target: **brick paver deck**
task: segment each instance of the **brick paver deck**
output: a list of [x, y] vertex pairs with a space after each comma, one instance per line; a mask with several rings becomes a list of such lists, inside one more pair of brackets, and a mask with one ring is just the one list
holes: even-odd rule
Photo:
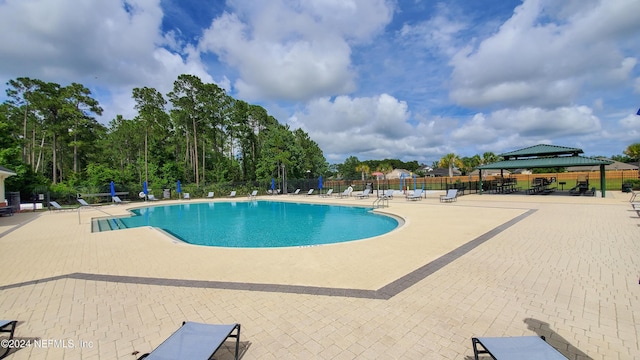
[[[97, 210], [43, 214], [35, 218], [29, 213], [0, 218], [0, 318], [20, 320], [15, 335], [22, 340], [41, 339], [37, 345], [15, 351], [7, 359], [134, 359], [133, 351], [148, 352], [170, 335], [185, 320], [215, 323], [241, 322], [243, 359], [465, 359], [472, 356], [471, 336], [542, 335], [570, 359], [631, 359], [639, 355], [640, 315], [638, 268], [640, 220], [628, 204], [626, 194], [616, 193], [609, 199], [552, 196], [490, 195], [468, 195], [451, 204], [440, 204], [436, 196], [416, 202], [394, 199], [386, 211], [405, 218], [405, 226], [387, 235], [363, 241], [315, 247], [278, 249], [229, 249], [197, 247], [176, 242], [157, 231], [149, 228], [91, 234], [89, 220], [106, 214], [125, 214], [125, 206], [107, 206]], [[282, 200], [369, 205], [371, 201], [279, 196]], [[216, 358], [231, 358], [227, 347]]]

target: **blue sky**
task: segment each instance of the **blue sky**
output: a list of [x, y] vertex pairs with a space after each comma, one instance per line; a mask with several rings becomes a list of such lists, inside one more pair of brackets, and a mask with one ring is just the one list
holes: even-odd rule
[[249, 1], [145, 0], [0, 0], [0, 80], [4, 83], [21, 75], [66, 84], [79, 81], [90, 88], [105, 110], [99, 120], [106, 124], [118, 114], [134, 118], [132, 87], [151, 86], [166, 94], [179, 74], [190, 73], [222, 87], [233, 97], [263, 106], [282, 123], [305, 130], [320, 145], [330, 163], [338, 163], [352, 155], [365, 159], [397, 158], [430, 164], [450, 152], [466, 157], [489, 151], [499, 153], [541, 143], [584, 148], [587, 155], [617, 155], [632, 143], [640, 141], [640, 116], [634, 115], [640, 106], [640, 20], [640, 0], [494, 0], [478, 1], [292, 0]]

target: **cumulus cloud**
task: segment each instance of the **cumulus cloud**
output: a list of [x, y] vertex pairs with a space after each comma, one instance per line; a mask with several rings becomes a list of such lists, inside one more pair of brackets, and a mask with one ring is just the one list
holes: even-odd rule
[[[120, 97], [119, 93], [124, 92], [131, 94], [131, 88], [138, 86], [150, 86], [164, 92], [171, 89], [173, 81], [182, 73], [191, 73], [208, 82], [214, 81], [206, 71], [194, 46], [182, 47], [171, 33], [163, 34], [161, 28], [163, 13], [159, 0], [96, 1], [80, 0], [60, 0], [56, 1], [38, 0], [23, 1], [19, 0], [7, 0], [0, 3], [0, 61], [3, 65], [0, 69], [0, 78], [6, 79], [23, 76], [62, 83], [79, 82], [90, 87], [97, 84], [108, 91], [102, 91], [104, 107], [115, 104], [111, 96]], [[106, 113], [115, 114], [107, 108]]]
[[240, 77], [234, 84], [235, 90], [242, 99], [274, 99], [307, 100], [316, 96], [326, 96], [349, 93], [355, 90], [355, 75], [351, 62], [351, 44], [366, 43], [391, 20], [393, 7], [384, 0], [371, 1], [363, 0], [337, 1], [333, 2], [321, 1], [294, 2], [286, 0], [259, 2], [237, 0], [229, 2], [235, 13], [225, 13], [213, 20], [210, 28], [205, 31], [199, 46], [200, 51], [214, 53], [224, 62], [238, 69]]
[[551, 110], [539, 108], [504, 109], [495, 111], [487, 115], [481, 114], [476, 114], [473, 119], [451, 133], [452, 139], [462, 144], [495, 144], [501, 141], [504, 147], [510, 144], [512, 148], [522, 147], [524, 141], [530, 143], [539, 143], [561, 138], [585, 136], [600, 132], [601, 126], [599, 118], [595, 116], [590, 108], [585, 106], [563, 107]]
[[593, 84], [610, 82], [618, 85], [621, 79], [629, 79], [638, 59], [623, 56], [621, 49], [621, 40], [630, 38], [640, 30], [636, 14], [640, 12], [640, 2], [632, 0], [618, 0], [581, 2], [582, 6], [579, 12], [565, 10], [570, 7], [575, 9], [576, 2], [569, 2], [563, 7], [549, 0], [527, 0], [516, 8], [512, 17], [502, 25], [497, 33], [481, 42], [476, 48], [470, 45], [461, 50], [451, 59], [450, 64], [453, 68], [450, 97], [457, 103], [466, 106], [476, 107], [501, 105], [510, 107], [527, 106], [554, 107], [568, 105]]
[[296, 112], [287, 122], [294, 128], [299, 127], [308, 132], [313, 139], [323, 148], [328, 159], [340, 162], [344, 160], [344, 154], [357, 154], [364, 158], [387, 158], [410, 157], [414, 159], [424, 160], [442, 150], [445, 146], [442, 135], [447, 130], [445, 121], [429, 119], [413, 124], [409, 121], [413, 118], [406, 103], [386, 94], [377, 96], [354, 98], [347, 96], [339, 96], [334, 99], [322, 98], [309, 102], [303, 111]]

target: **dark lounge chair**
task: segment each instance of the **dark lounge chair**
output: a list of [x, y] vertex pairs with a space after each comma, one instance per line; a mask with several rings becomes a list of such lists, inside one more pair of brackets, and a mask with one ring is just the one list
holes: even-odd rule
[[[0, 320], [0, 334], [3, 333], [8, 333], [8, 340], [12, 340], [14, 336], [15, 329], [17, 322], [18, 321], [12, 320]], [[2, 359], [6, 357], [9, 353], [11, 349], [11, 347], [7, 347], [4, 351], [0, 353], [0, 359]]]
[[[493, 359], [500, 360], [512, 359], [525, 360], [536, 360], [540, 359], [553, 360], [567, 360], [567, 358], [545, 341], [544, 337], [532, 336], [522, 336], [520, 337], [488, 337], [472, 338], [472, 342], [474, 353], [474, 358], [478, 360], [480, 354], [489, 354]], [[482, 346], [479, 350], [478, 345]]]
[[206, 360], [211, 358], [212, 356], [228, 338], [235, 338], [235, 359], [238, 360], [240, 335], [240, 324], [221, 325], [213, 324], [207, 324], [192, 322], [183, 322], [183, 325], [160, 345], [150, 353], [145, 354], [138, 358], [138, 360], [143, 359], [149, 360], [158, 359], [173, 359]]
[[13, 207], [9, 206], [2, 206], [4, 207], [0, 207], [0, 215], [13, 215]]

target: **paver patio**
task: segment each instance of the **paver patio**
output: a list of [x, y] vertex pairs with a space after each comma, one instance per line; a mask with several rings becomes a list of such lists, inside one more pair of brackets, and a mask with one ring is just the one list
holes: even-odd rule
[[[324, 246], [278, 249], [227, 249], [192, 246], [174, 240], [149, 227], [91, 234], [90, 218], [127, 213], [124, 205], [62, 213], [20, 214], [0, 219], [0, 318], [20, 320], [15, 335], [22, 340], [40, 338], [40, 344], [15, 351], [7, 359], [134, 359], [133, 351], [149, 352], [186, 320], [213, 323], [242, 323], [243, 359], [366, 359], [389, 358], [418, 359], [465, 359], [472, 356], [471, 336], [546, 335], [547, 341], [571, 359], [632, 359], [639, 353], [640, 318], [638, 268], [640, 220], [627, 203], [627, 194], [613, 192], [609, 198], [507, 195], [466, 195], [453, 204], [441, 204], [435, 196], [414, 203], [395, 198], [385, 211], [404, 218], [406, 224], [389, 234], [367, 240]], [[372, 200], [331, 199], [279, 196], [281, 200], [361, 205], [370, 205]], [[230, 352], [225, 349], [216, 358], [230, 358]]]

